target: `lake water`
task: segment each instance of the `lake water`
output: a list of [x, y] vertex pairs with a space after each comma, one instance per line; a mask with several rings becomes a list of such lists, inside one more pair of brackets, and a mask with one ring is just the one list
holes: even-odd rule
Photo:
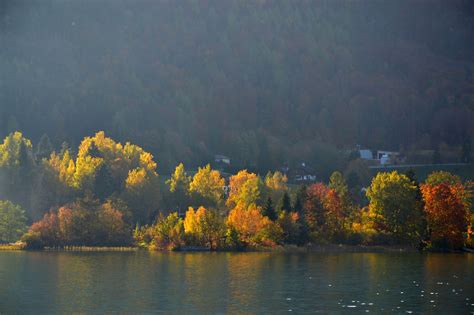
[[366, 253], [342, 253], [334, 254], [322, 253], [300, 254], [270, 253], [198, 253], [92, 252], [85, 253], [63, 252], [0, 252], [0, 313], [67, 313], [76, 312], [99, 313], [113, 312], [130, 313], [284, 313], [328, 312], [415, 313], [424, 312], [454, 314], [461, 313], [474, 313], [474, 254]]

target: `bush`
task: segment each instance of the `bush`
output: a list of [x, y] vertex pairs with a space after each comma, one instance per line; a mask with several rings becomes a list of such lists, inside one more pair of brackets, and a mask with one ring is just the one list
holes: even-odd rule
[[25, 243], [26, 245], [25, 247], [28, 249], [42, 249], [46, 246], [45, 245], [43, 241], [39, 232], [31, 231], [29, 232], [28, 232], [22, 236], [21, 241]]

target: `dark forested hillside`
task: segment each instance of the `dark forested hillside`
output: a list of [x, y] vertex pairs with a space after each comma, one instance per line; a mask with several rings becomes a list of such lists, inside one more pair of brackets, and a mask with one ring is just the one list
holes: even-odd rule
[[215, 154], [227, 154], [239, 166], [255, 166], [262, 171], [277, 167], [285, 162], [307, 161], [318, 167], [337, 168], [339, 150], [353, 148], [356, 144], [379, 149], [432, 149], [443, 143], [450, 146], [459, 146], [474, 134], [474, 4], [470, 1], [138, 1], [112, 0], [92, 1], [36, 0], [2, 0], [0, 7], [0, 139], [14, 130], [21, 130], [36, 143], [46, 132], [58, 149], [64, 140], [75, 147], [84, 136], [101, 129], [119, 141], [131, 140], [157, 156], [159, 172], [168, 172], [180, 161], [191, 166], [202, 164]]

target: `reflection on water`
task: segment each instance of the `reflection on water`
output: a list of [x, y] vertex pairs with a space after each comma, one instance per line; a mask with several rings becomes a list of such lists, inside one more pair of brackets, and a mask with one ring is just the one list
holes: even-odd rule
[[464, 254], [404, 254], [358, 253], [332, 254], [314, 253], [308, 254], [257, 253], [181, 253], [115, 252], [107, 253], [35, 252], [0, 252], [0, 313], [23, 312], [35, 313], [68, 312], [126, 312], [228, 313], [321, 312], [339, 312], [343, 311], [409, 313], [429, 312], [444, 313], [474, 313], [474, 255]]

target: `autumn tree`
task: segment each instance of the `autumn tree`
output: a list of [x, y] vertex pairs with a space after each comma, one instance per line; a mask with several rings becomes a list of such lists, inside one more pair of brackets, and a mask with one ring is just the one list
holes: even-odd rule
[[275, 224], [266, 217], [262, 215], [260, 208], [253, 204], [248, 207], [241, 203], [231, 210], [227, 219], [227, 224], [230, 228], [235, 229], [239, 235], [241, 242], [248, 245], [274, 245], [281, 240], [281, 232]]
[[440, 183], [432, 185], [427, 183], [421, 186], [421, 188], [425, 204], [425, 212], [427, 216], [428, 225], [431, 233], [431, 241], [435, 247], [458, 249], [463, 247], [469, 223], [468, 210], [469, 208], [466, 202], [466, 193], [464, 187], [458, 183], [451, 183], [444, 181]]
[[140, 228], [137, 227], [134, 233], [134, 239], [136, 244], [143, 247], [146, 247], [152, 250], [175, 250], [184, 245], [184, 229], [183, 220], [179, 217], [177, 212], [174, 212], [165, 217], [161, 212], [158, 217], [155, 224], [151, 226], [144, 226]]
[[215, 210], [210, 210], [200, 207], [195, 211], [191, 206], [186, 213], [186, 216], [184, 222], [184, 228], [187, 239], [193, 245], [206, 246], [213, 250], [218, 248], [225, 234], [225, 227], [223, 219]]
[[264, 180], [267, 193], [272, 199], [273, 200], [280, 200], [282, 196], [287, 190], [288, 189], [287, 184], [288, 179], [287, 176], [278, 171], [274, 172], [275, 173], [270, 172], [265, 176], [265, 180]]
[[304, 214], [311, 234], [312, 234], [311, 238], [315, 240], [322, 240], [320, 239], [330, 240], [341, 232], [343, 231], [344, 213], [343, 214], [342, 204], [335, 190], [328, 187], [321, 183], [310, 185], [306, 192], [306, 197], [304, 205]]
[[177, 207], [180, 210], [185, 208], [190, 203], [189, 192], [189, 186], [192, 178], [188, 176], [185, 170], [183, 163], [180, 163], [176, 168], [170, 179], [166, 182], [169, 187], [169, 191], [171, 192], [171, 197], [173, 205]]
[[282, 242], [289, 244], [299, 244], [301, 237], [301, 231], [302, 227], [298, 212], [291, 212], [283, 211], [278, 214], [277, 224], [280, 228], [282, 232]]
[[229, 195], [226, 204], [229, 208], [234, 208], [239, 202], [246, 206], [259, 203], [261, 197], [262, 191], [262, 185], [261, 180], [257, 174], [250, 173], [246, 170], [242, 170], [235, 175], [230, 178], [230, 184], [229, 182], [230, 190]]
[[395, 171], [390, 173], [378, 173], [367, 191], [367, 196], [370, 202], [369, 207], [376, 225], [377, 230], [389, 233], [395, 237], [397, 241], [418, 241], [422, 232], [422, 223], [423, 213], [419, 210], [419, 206], [417, 198], [417, 186], [406, 176]]
[[102, 246], [110, 246], [125, 245], [129, 244], [131, 235], [129, 227], [124, 218], [124, 213], [115, 207], [114, 203], [109, 201], [103, 204], [89, 196], [86, 197], [52, 210], [44, 215], [43, 219], [33, 224], [28, 231], [22, 238], [26, 243], [28, 247], [60, 246], [73, 245]]
[[217, 170], [212, 170], [209, 164], [202, 168], [198, 167], [198, 172], [194, 175], [189, 187], [190, 193], [194, 195], [194, 199], [199, 203], [207, 205], [219, 205], [223, 197], [223, 190], [225, 183], [225, 181]]

